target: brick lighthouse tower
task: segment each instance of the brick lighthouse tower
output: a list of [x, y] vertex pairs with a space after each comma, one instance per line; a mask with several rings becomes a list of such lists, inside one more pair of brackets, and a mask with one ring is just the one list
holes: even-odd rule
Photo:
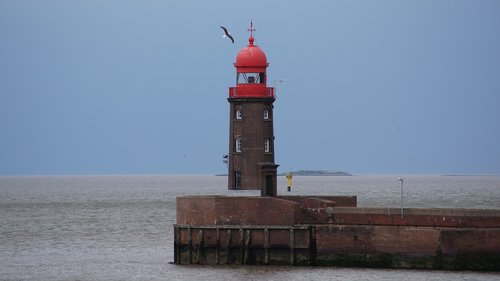
[[249, 45], [240, 50], [234, 64], [236, 68], [236, 87], [229, 87], [230, 121], [228, 167], [228, 190], [260, 190], [262, 196], [275, 196], [277, 188], [277, 164], [275, 164], [274, 147], [273, 118], [274, 88], [266, 86], [267, 78], [266, 69], [269, 65], [265, 53], [254, 42], [253, 34], [255, 30], [251, 22], [250, 29]]

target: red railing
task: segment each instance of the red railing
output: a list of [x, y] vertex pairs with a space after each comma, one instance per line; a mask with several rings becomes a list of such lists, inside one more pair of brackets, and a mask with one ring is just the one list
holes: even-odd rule
[[275, 92], [273, 87], [267, 87], [264, 94], [261, 94], [261, 93], [260, 89], [250, 89], [246, 88], [230, 87], [229, 90], [229, 97], [273, 97], [275, 96]]

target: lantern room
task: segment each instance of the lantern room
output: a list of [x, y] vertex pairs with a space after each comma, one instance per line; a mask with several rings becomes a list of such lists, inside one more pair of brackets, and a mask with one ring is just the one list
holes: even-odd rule
[[251, 24], [249, 43], [246, 47], [242, 48], [237, 55], [235, 65], [237, 74], [236, 77], [236, 87], [229, 87], [229, 97], [253, 97], [257, 98], [268, 97], [274, 97], [274, 89], [271, 87], [267, 87], [267, 82], [266, 69], [268, 66], [267, 57], [261, 48], [254, 44], [253, 32], [254, 30]]

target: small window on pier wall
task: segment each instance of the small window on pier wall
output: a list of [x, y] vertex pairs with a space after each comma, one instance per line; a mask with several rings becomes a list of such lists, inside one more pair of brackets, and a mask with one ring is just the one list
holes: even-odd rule
[[269, 118], [269, 110], [267, 109], [265, 109], [263, 113], [264, 119], [264, 120], [268, 120]]
[[237, 84], [264, 84], [265, 82], [265, 73], [238, 73], [237, 76]]
[[264, 151], [266, 152], [270, 152], [270, 139], [265, 139], [264, 147]]
[[235, 113], [235, 118], [239, 120], [242, 119], [242, 114], [241, 109], [237, 109]]

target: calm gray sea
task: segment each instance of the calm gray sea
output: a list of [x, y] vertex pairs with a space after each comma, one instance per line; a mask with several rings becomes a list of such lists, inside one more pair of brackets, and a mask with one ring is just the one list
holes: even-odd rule
[[[226, 194], [226, 177], [206, 176], [149, 176], [64, 176], [0, 177], [0, 280], [238, 280], [459, 280], [500, 280], [500, 273], [405, 270], [389, 270], [346, 268], [289, 267], [189, 266], [179, 266], [168, 263], [173, 261], [173, 225], [175, 221], [175, 197], [182, 195], [211, 194]], [[440, 176], [418, 175], [360, 175], [349, 177], [294, 177], [292, 194], [337, 195], [358, 195], [358, 206], [400, 207], [400, 183], [397, 178], [404, 177], [404, 207], [500, 208], [500, 176]], [[286, 194], [286, 179], [279, 176], [279, 194]]]

